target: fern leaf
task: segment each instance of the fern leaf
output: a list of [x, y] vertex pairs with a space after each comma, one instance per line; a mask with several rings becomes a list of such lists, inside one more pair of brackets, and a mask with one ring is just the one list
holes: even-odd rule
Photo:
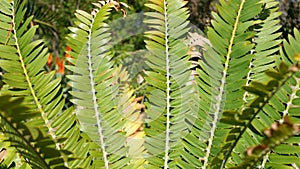
[[[19, 95], [28, 96], [29, 102], [34, 102], [36, 108], [40, 112], [43, 119], [46, 125], [51, 136], [55, 137], [53, 132], [51, 129], [50, 121], [47, 117], [47, 113], [45, 112], [44, 107], [52, 100], [54, 96], [48, 94], [53, 91], [56, 86], [58, 86], [57, 80], [47, 85], [44, 84], [50, 83], [51, 76], [49, 80], [42, 76], [40, 72], [45, 64], [47, 59], [47, 49], [43, 46], [42, 41], [37, 41], [31, 42], [32, 39], [37, 28], [36, 26], [32, 27], [26, 31], [27, 27], [29, 27], [29, 23], [32, 18], [33, 17], [29, 18], [23, 22], [23, 16], [26, 9], [24, 7], [24, 2], [19, 5], [17, 1], [11, 1], [10, 6], [6, 9], [11, 9], [10, 13], [5, 16], [10, 17], [9, 23], [11, 26], [7, 34], [7, 43], [1, 43], [0, 46], [1, 55], [0, 56], [0, 67], [7, 72], [3, 76], [4, 80], [3, 81], [10, 86], [9, 94], [14, 95]], [[41, 88], [41, 85], [45, 85], [45, 90], [36, 90]], [[43, 99], [48, 101], [42, 104]], [[4, 24], [6, 22], [0, 22]]]
[[262, 1], [261, 2], [265, 7], [259, 15], [260, 20], [258, 20], [259, 24], [254, 27], [256, 34], [253, 39], [253, 41], [256, 45], [253, 51], [254, 57], [250, 64], [252, 68], [249, 74], [249, 79], [253, 81], [253, 80], [258, 81], [262, 80], [266, 78], [264, 71], [272, 68], [275, 66], [275, 62], [278, 58], [278, 52], [280, 48], [279, 45], [283, 40], [278, 39], [281, 34], [278, 30], [282, 27], [278, 24], [280, 21], [278, 17], [282, 14], [278, 11], [278, 2], [270, 1], [266, 2]]
[[[196, 148], [200, 149], [201, 153], [195, 152], [190, 153], [194, 160], [200, 161], [196, 167], [205, 169], [213, 165], [212, 159], [217, 155], [224, 143], [225, 136], [232, 124], [225, 124], [219, 121], [223, 115], [223, 110], [239, 109], [245, 103], [243, 99], [244, 92], [241, 87], [247, 84], [246, 78], [250, 71], [249, 65], [253, 57], [251, 52], [255, 46], [251, 41], [255, 34], [253, 27], [259, 23], [255, 18], [262, 10], [262, 5], [259, 0], [251, 1], [239, 0], [223, 1], [217, 6], [219, 14], [213, 13], [214, 19], [212, 22], [212, 28], [208, 28], [208, 38], [213, 47], [206, 46], [206, 52], [204, 52], [203, 60], [198, 61], [200, 69], [198, 70], [199, 78], [196, 79], [199, 85], [200, 107], [197, 117], [197, 125], [195, 124], [189, 137], [185, 138], [186, 146], [188, 149]], [[196, 144], [196, 140], [200, 141]]]
[[[10, 24], [11, 28], [1, 28], [1, 36], [6, 36], [6, 40], [0, 42], [0, 66], [5, 72], [3, 76], [4, 80], [3, 80], [8, 86], [1, 92], [11, 95], [15, 95], [24, 97], [26, 103], [31, 109], [34, 112], [38, 111], [41, 114], [32, 119], [23, 120], [25, 121], [30, 121], [26, 123], [29, 129], [37, 127], [42, 129], [43, 134], [49, 135], [54, 142], [55, 148], [63, 153], [65, 149], [61, 149], [61, 144], [58, 140], [64, 140], [61, 138], [67, 138], [66, 132], [73, 127], [72, 125], [75, 121], [74, 116], [71, 118], [61, 118], [63, 117], [67, 117], [70, 111], [62, 112], [65, 101], [63, 97], [63, 91], [61, 90], [60, 79], [54, 79], [55, 71], [47, 74], [42, 70], [47, 61], [47, 49], [41, 40], [33, 40], [37, 26], [30, 27], [30, 24], [32, 17], [24, 19], [24, 15], [26, 10], [25, 5], [26, 1], [21, 2], [16, 0], [9, 3], [6, 1], [1, 1], [2, 5], [7, 5], [1, 14], [4, 19], [0, 20], [1, 24], [5, 25]], [[69, 162], [64, 156], [64, 161], [57, 161], [50, 164], [54, 166], [58, 163]], [[73, 144], [74, 146], [77, 140], [73, 140]], [[71, 158], [68, 160], [72, 161]]]
[[[258, 24], [254, 26], [255, 35], [252, 39], [255, 44], [255, 48], [250, 52], [254, 55], [249, 65], [249, 73], [248, 71], [246, 86], [248, 86], [251, 81], [261, 82], [265, 83], [265, 82], [270, 80], [268, 76], [264, 73], [266, 70], [274, 68], [276, 65], [276, 60], [279, 58], [278, 53], [280, 47], [277, 45], [283, 41], [277, 38], [282, 34], [277, 31], [281, 27], [278, 25], [280, 13], [278, 11], [278, 3], [272, 0], [270, 1], [262, 1], [259, 3], [263, 4], [263, 9], [261, 13], [257, 16], [260, 19], [256, 21]], [[247, 147], [259, 144], [259, 140], [261, 140], [262, 135], [258, 134], [262, 130], [270, 126], [274, 122], [272, 121], [279, 118], [277, 112], [272, 109], [272, 106], [268, 105], [263, 109], [263, 113], [259, 113], [253, 121], [251, 128], [246, 130], [246, 132], [239, 142], [235, 149], [243, 151]], [[254, 99], [254, 95], [246, 91], [243, 97], [244, 105], [241, 109], [249, 102], [250, 102]], [[242, 159], [240, 158], [239, 151], [234, 151], [232, 155], [233, 157], [231, 160], [235, 162], [229, 162], [239, 164]]]
[[[299, 86], [299, 72], [297, 72], [295, 76], [288, 81], [286, 85], [281, 88], [277, 93], [274, 98], [270, 100], [270, 105], [268, 109], [264, 109], [264, 113], [270, 119], [276, 120], [280, 123], [284, 123], [284, 118], [287, 116], [291, 117], [291, 120], [297, 124], [295, 125], [300, 124], [299, 118], [297, 114], [299, 110], [298, 96]], [[284, 167], [290, 166], [299, 167], [300, 165], [295, 159], [299, 158], [299, 153], [292, 151], [289, 152], [288, 150], [297, 150], [298, 145], [294, 144], [299, 142], [299, 136], [293, 136], [292, 138], [277, 147], [270, 153], [265, 156], [261, 163], [261, 167], [275, 167], [279, 166]], [[297, 57], [297, 53], [300, 52], [298, 48], [300, 38], [298, 30], [294, 30], [294, 37], [290, 36], [288, 40], [284, 40], [283, 45], [280, 52], [281, 56], [281, 60], [286, 62], [290, 65], [298, 63]], [[265, 120], [267, 118], [260, 118], [259, 120], [257, 119], [255, 123], [260, 125], [256, 126], [265, 126], [259, 124], [270, 124], [270, 122]], [[264, 127], [257, 127], [256, 130], [262, 130]], [[282, 157], [285, 160], [278, 160]]]
[[196, 95], [196, 90], [193, 85], [195, 84], [190, 80], [191, 74], [190, 68], [191, 64], [188, 60], [188, 48], [185, 44], [184, 41], [189, 29], [187, 27], [188, 23], [186, 20], [189, 16], [186, 6], [187, 1], [177, 0], [166, 0], [162, 1], [152, 0], [146, 6], [155, 11], [146, 14], [149, 18], [144, 22], [148, 24], [150, 30], [144, 34], [149, 39], [145, 41], [148, 52], [146, 64], [148, 65], [150, 70], [146, 71], [146, 75], [145, 79], [148, 84], [147, 90], [148, 94], [147, 97], [148, 101], [146, 104], [147, 108], [146, 112], [147, 116], [147, 127], [145, 128], [146, 138], [145, 146], [147, 151], [147, 159], [148, 163], [145, 168], [174, 168], [185, 164], [184, 160], [188, 155], [184, 152], [180, 152], [184, 149], [181, 143], [182, 136], [186, 135], [188, 129], [195, 119], [190, 122], [185, 121], [189, 115], [195, 117], [197, 112]]
[[[231, 154], [243, 135], [246, 131], [252, 124], [256, 117], [264, 108], [271, 100], [280, 89], [292, 78], [296, 76], [296, 72], [298, 71], [298, 67], [294, 65], [290, 69], [284, 64], [282, 64], [279, 69], [279, 71], [272, 71], [266, 72], [267, 74], [272, 80], [265, 84], [260, 83], [256, 82], [252, 82], [250, 86], [245, 86], [244, 89], [253, 94], [258, 96], [250, 105], [240, 112], [236, 111], [225, 111], [221, 120], [221, 122], [228, 124], [234, 124], [235, 126], [229, 133], [226, 139], [226, 145], [222, 149], [221, 153], [214, 160], [214, 166], [212, 167], [224, 167]], [[218, 165], [220, 159], [223, 163], [219, 166]]]
[[[252, 137], [260, 139], [263, 135], [262, 131], [269, 126], [275, 121], [283, 123], [285, 117], [288, 116], [292, 117], [292, 120], [299, 124], [299, 120], [296, 116], [298, 108], [297, 97], [297, 93], [299, 90], [299, 86], [298, 82], [299, 76], [297, 72], [296, 75], [289, 79], [284, 86], [279, 89], [274, 96], [253, 121], [251, 127]], [[300, 142], [297, 136], [293, 136], [290, 140], [294, 141], [287, 141], [280, 145], [269, 153], [265, 155], [262, 161], [261, 160], [260, 168], [273, 167], [285, 167], [289, 165], [295, 166], [299, 166], [294, 159], [297, 158], [297, 154], [288, 152], [283, 150], [286, 148], [296, 149], [297, 146], [293, 145], [292, 143]], [[285, 51], [298, 51], [296, 46], [300, 43], [291, 36], [289, 36], [289, 40], [293, 45], [290, 44], [284, 39], [283, 46], [280, 51], [281, 57], [280, 59], [277, 59], [277, 61], [285, 61], [289, 65], [296, 64], [297, 60], [295, 57], [297, 56], [295, 52], [289, 53]], [[278, 160], [281, 156], [286, 159], [284, 161]], [[297, 36], [297, 30], [295, 30], [295, 36]]]
[[113, 168], [123, 168], [130, 160], [127, 154], [128, 148], [126, 144], [126, 138], [125, 133], [121, 132], [123, 127], [126, 122], [126, 118], [131, 116], [131, 109], [129, 109], [122, 114], [124, 109], [130, 99], [128, 96], [133, 94], [127, 91], [127, 96], [120, 93], [123, 87], [118, 84], [118, 76], [115, 75], [116, 69], [112, 66], [111, 57], [109, 50], [111, 49], [109, 27], [105, 22], [111, 10], [117, 1], [107, 1], [107, 3], [96, 3], [96, 9], [90, 14], [79, 9], [76, 14], [77, 19], [75, 27], [70, 28], [72, 33], [68, 36], [69, 45], [73, 50], [71, 54], [74, 58], [69, 61], [74, 65], [67, 67], [75, 74], [67, 76], [71, 81], [71, 85], [74, 90], [70, 92], [75, 98], [71, 101], [77, 106], [76, 113], [79, 120], [81, 130], [86, 134], [86, 139], [91, 141], [89, 143], [89, 151], [91, 155], [93, 163], [92, 165], [96, 167]]

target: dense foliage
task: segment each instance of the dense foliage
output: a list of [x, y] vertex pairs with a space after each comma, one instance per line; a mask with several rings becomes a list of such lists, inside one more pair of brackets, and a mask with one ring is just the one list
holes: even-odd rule
[[[285, 39], [281, 39], [279, 3], [274, 0], [221, 0], [216, 6], [217, 11], [210, 14], [213, 18], [210, 27], [205, 27], [205, 37], [190, 27], [188, 2], [183, 0], [149, 0], [145, 5], [146, 13], [142, 15], [143, 23], [135, 23], [130, 20], [118, 30], [118, 17], [130, 18], [127, 4], [113, 0], [100, 1], [88, 4], [78, 1], [75, 5], [68, 1], [56, 1], [51, 8], [42, 8], [49, 1], [34, 1], [35, 4], [19, 0], [0, 0], [0, 68], [2, 69], [0, 85], [0, 147], [0, 163], [2, 168], [42, 169], [53, 168], [103, 168], [107, 169], [158, 168], [209, 168], [213, 169], [232, 168], [300, 168], [300, 116], [299, 112], [300, 108], [300, 32], [296, 29]], [[123, 49], [131, 46], [133, 50], [143, 49], [143, 53], [130, 57], [132, 53], [123, 54]], [[126, 37], [130, 32], [137, 28], [136, 24], [143, 28], [142, 36]], [[119, 45], [114, 45], [117, 36], [125, 36]], [[57, 14], [56, 6], [63, 6], [64, 11]], [[141, 10], [143, 1], [133, 1]], [[53, 28], [50, 33], [45, 33], [49, 26]], [[50, 25], [37, 17], [49, 20]], [[57, 17], [68, 22], [55, 21]], [[47, 12], [35, 9], [39, 6]], [[133, 45], [137, 40], [145, 42]], [[28, 18], [28, 13], [35, 14]], [[57, 56], [54, 64], [53, 55]], [[128, 4], [134, 4], [128, 0]]]

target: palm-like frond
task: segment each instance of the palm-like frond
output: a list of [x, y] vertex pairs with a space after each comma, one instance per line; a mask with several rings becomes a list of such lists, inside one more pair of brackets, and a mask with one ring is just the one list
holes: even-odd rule
[[[262, 131], [263, 131], [276, 121], [283, 123], [286, 116], [290, 116], [295, 123], [299, 125], [299, 120], [296, 116], [299, 106], [295, 100], [297, 100], [297, 93], [299, 90], [298, 79], [299, 77], [298, 72], [286, 82], [286, 84], [279, 88], [275, 95], [269, 101], [253, 121], [251, 127], [251, 137], [256, 139], [256, 143], [263, 134]], [[297, 163], [300, 154], [295, 151], [288, 151], [292, 149], [296, 150], [298, 147], [292, 144], [299, 142], [298, 136], [294, 136], [289, 140], [280, 145], [273, 150], [272, 153], [266, 154], [261, 162], [260, 166], [261, 168], [270, 167], [276, 167], [283, 168], [289, 165], [296, 166], [300, 166]], [[281, 58], [277, 57], [272, 61], [283, 61], [289, 65], [296, 64], [297, 61], [295, 57], [297, 52], [297, 44], [299, 45], [298, 41], [290, 36], [289, 38], [290, 44], [286, 41], [284, 41], [283, 46], [284, 46], [281, 50]], [[279, 42], [275, 40], [276, 41], [270, 41], [270, 45], [267, 46], [273, 48], [265, 52], [272, 51], [278, 47], [272, 47]], [[263, 79], [269, 79], [264, 77], [265, 78], [259, 78], [256, 80], [260, 81]], [[244, 137], [244, 141], [249, 140], [249, 137]], [[255, 144], [253, 140], [251, 145], [250, 143], [249, 146]], [[256, 86], [256, 88], [260, 88], [263, 86]], [[236, 147], [243, 147], [241, 144]], [[298, 31], [294, 31], [296, 36]], [[282, 158], [284, 160], [278, 160]]]
[[[185, 6], [187, 2], [183, 0], [151, 0], [146, 6], [155, 11], [146, 13], [146, 22], [150, 29], [145, 33], [147, 50], [146, 59], [147, 68], [145, 80], [147, 96], [145, 98], [146, 104], [141, 106], [137, 103], [128, 73], [122, 66], [114, 67], [112, 55], [111, 30], [106, 23], [113, 8], [118, 9], [124, 4], [114, 0], [97, 1], [91, 14], [78, 9], [76, 13], [75, 27], [69, 28], [71, 32], [67, 38], [71, 48], [68, 68], [73, 74], [68, 76], [72, 88], [73, 102], [76, 106], [64, 110], [65, 102], [59, 79], [54, 79], [55, 72], [45, 73], [43, 67], [47, 61], [47, 50], [41, 40], [34, 41], [37, 27], [30, 24], [32, 17], [24, 18], [26, 12], [25, 1], [13, 0], [0, 0], [0, 59], [1, 79], [5, 84], [0, 81], [0, 118], [1, 129], [10, 145], [20, 152], [23, 163], [17, 166], [25, 169], [29, 164], [34, 168], [122, 168], [126, 169], [137, 168], [233, 168], [300, 168], [299, 134], [300, 82], [299, 66], [300, 58], [300, 33], [296, 30], [280, 47], [278, 19], [278, 3], [273, 0], [220, 0], [219, 13], [213, 13], [214, 19], [207, 33], [210, 42], [205, 46], [197, 66], [192, 65], [189, 54], [196, 54], [186, 44], [187, 34], [194, 36], [189, 31], [187, 18], [189, 14]], [[146, 118], [140, 110], [145, 108]], [[12, 160], [7, 160], [7, 165], [11, 164]], [[146, 122], [143, 127], [142, 120]]]
[[[263, 11], [257, 16], [262, 19], [257, 21], [258, 23], [254, 27], [255, 35], [253, 41], [255, 44], [255, 48], [251, 52], [253, 56], [249, 66], [249, 71], [247, 77], [247, 81], [246, 86], [248, 86], [251, 81], [266, 83], [270, 77], [265, 74], [266, 70], [274, 68], [276, 64], [276, 60], [279, 58], [278, 54], [280, 49], [279, 44], [283, 41], [277, 38], [282, 34], [277, 31], [281, 27], [278, 25], [279, 21], [278, 16], [281, 14], [278, 11], [278, 3], [271, 0], [272, 1], [261, 1], [263, 4]], [[250, 128], [246, 130], [246, 132], [239, 142], [235, 149], [238, 150], [243, 151], [245, 148], [259, 144], [259, 140], [261, 140], [262, 134], [256, 134], [268, 127], [278, 118], [277, 113], [272, 107], [272, 105], [267, 105], [259, 115], [254, 119]], [[254, 99], [253, 97], [254, 95], [245, 91], [243, 99], [246, 104]], [[233, 155], [234, 161], [241, 161], [239, 153], [235, 153], [234, 150]]]
[[146, 120], [148, 126], [145, 128], [146, 136], [146, 141], [145, 146], [148, 152], [147, 157], [148, 163], [146, 168], [171, 168], [183, 166], [187, 164], [184, 159], [187, 156], [181, 143], [181, 138], [186, 134], [189, 126], [194, 120], [190, 122], [184, 121], [190, 116], [195, 116], [196, 108], [195, 98], [196, 92], [193, 86], [194, 83], [190, 80], [191, 74], [190, 68], [191, 64], [188, 60], [189, 58], [187, 54], [189, 49], [185, 44], [184, 40], [189, 30], [187, 26], [189, 22], [186, 21], [189, 15], [186, 6], [187, 1], [177, 0], [166, 0], [160, 1], [156, 0], [152, 0], [146, 6], [156, 11], [154, 12], [145, 13], [149, 18], [144, 22], [149, 24], [150, 31], [146, 32], [146, 37], [150, 39], [145, 41], [148, 52], [146, 64], [149, 66], [150, 70], [146, 72], [147, 77], [145, 78], [149, 86], [147, 87], [148, 97], [146, 114], [148, 116]]
[[212, 22], [212, 28], [208, 28], [208, 37], [213, 47], [207, 46], [202, 60], [198, 61], [200, 69], [198, 70], [199, 78], [196, 79], [199, 85], [200, 107], [198, 114], [197, 125], [194, 126], [190, 135], [185, 140], [187, 149], [199, 149], [200, 152], [190, 151], [191, 159], [201, 161], [194, 167], [200, 167], [204, 169], [212, 165], [212, 158], [216, 156], [224, 143], [224, 139], [228, 130], [232, 126], [220, 122], [224, 110], [238, 109], [246, 102], [243, 100], [244, 92], [241, 87], [247, 84], [247, 76], [250, 71], [250, 63], [253, 57], [251, 51], [254, 47], [252, 40], [255, 34], [253, 27], [258, 23], [257, 19], [253, 19], [262, 11], [260, 0], [251, 1], [239, 0], [233, 0], [231, 1], [220, 1], [218, 8], [219, 14], [213, 13], [214, 19]]
[[[65, 168], [61, 156], [60, 151], [56, 150], [55, 144], [52, 139], [48, 137], [44, 137], [40, 129], [27, 127], [28, 125], [27, 123], [26, 125], [24, 120], [40, 115], [38, 113], [27, 112], [31, 109], [22, 104], [24, 99], [18, 98], [17, 99], [9, 96], [0, 96], [0, 110], [1, 130], [5, 135], [8, 139], [10, 145], [18, 150], [23, 157], [26, 163], [30, 164], [34, 168], [41, 168], [41, 169], [58, 167], [59, 168]], [[50, 166], [50, 163], [55, 163], [55, 165]]]
[[[241, 86], [248, 85], [251, 80], [261, 80], [263, 76], [262, 72], [269, 67], [273, 67], [276, 59], [276, 52], [279, 48], [275, 46], [281, 42], [275, 39], [281, 34], [276, 33], [274, 27], [270, 28], [276, 24], [275, 18], [278, 14], [274, 8], [274, 2], [268, 1], [257, 1], [253, 2], [245, 1], [241, 1], [237, 2], [233, 1], [226, 2], [222, 1], [219, 8], [220, 16], [215, 15], [216, 22], [212, 22], [214, 29], [210, 29], [208, 36], [218, 54], [226, 55], [225, 61], [221, 58], [221, 62], [224, 66], [222, 70], [223, 78], [216, 78], [212, 85], [216, 80], [221, 79], [221, 87], [218, 91], [224, 91], [216, 98], [224, 100], [215, 102], [224, 104], [225, 113], [214, 115], [215, 121], [213, 122], [218, 122], [218, 118], [222, 117], [215, 134], [212, 129], [210, 135], [216, 138], [212, 141], [207, 141], [213, 145], [217, 145], [221, 142], [225, 143], [219, 155], [210, 162], [211, 167], [216, 168], [222, 168], [226, 166], [231, 166], [240, 163], [241, 160], [238, 154], [248, 145], [253, 145], [257, 141], [253, 133], [249, 132], [245, 132], [247, 127], [255, 128], [259, 125], [254, 117], [259, 113], [257, 112], [253, 114], [252, 110], [244, 107], [248, 100], [248, 93], [241, 90]], [[216, 156], [218, 151], [212, 146], [211, 156]], [[216, 69], [216, 63], [210, 62], [210, 58], [206, 57], [213, 68]], [[234, 109], [241, 109], [243, 118], [236, 118], [241, 115]], [[228, 8], [237, 11], [237, 16], [235, 17], [233, 12], [229, 12]], [[217, 55], [208, 50], [207, 54], [211, 57]], [[258, 15], [264, 21], [251, 19]], [[275, 116], [271, 117], [267, 124], [271, 125]], [[270, 111], [269, 105], [263, 107], [264, 111]], [[260, 13], [263, 3], [266, 8]], [[204, 167], [208, 160], [204, 157]], [[255, 88], [261, 88], [264, 86], [260, 84]], [[257, 33], [251, 31], [254, 27]], [[244, 124], [248, 120], [254, 124], [248, 123]], [[253, 37], [255, 45], [251, 43]], [[243, 130], [239, 126], [246, 126]], [[262, 119], [266, 119], [266, 116], [262, 116]], [[236, 146], [237, 142], [242, 145]], [[225, 130], [232, 128], [229, 132]], [[233, 109], [235, 111], [225, 111]], [[234, 25], [233, 29], [230, 25]], [[233, 36], [229, 36], [231, 32]], [[252, 8], [252, 11], [247, 11]], [[283, 86], [278, 86], [279, 89]], [[225, 23], [228, 24], [226, 28]], [[225, 32], [229, 33], [227, 36]], [[235, 154], [235, 147], [237, 154]], [[229, 47], [227, 45], [229, 41]], [[222, 82], [224, 85], [222, 88]], [[223, 49], [228, 49], [227, 51]], [[222, 134], [225, 138], [221, 136]]]
[[271, 0], [261, 1], [264, 6], [263, 11], [258, 16], [262, 19], [257, 21], [258, 23], [254, 28], [256, 33], [252, 41], [256, 44], [254, 49], [252, 52], [254, 56], [251, 62], [251, 67], [248, 78], [249, 82], [254, 80], [256, 81], [267, 80], [264, 78], [267, 78], [264, 71], [274, 68], [275, 62], [278, 58], [278, 52], [280, 48], [279, 45], [282, 41], [279, 37], [280, 37], [281, 33], [277, 31], [282, 27], [278, 24], [280, 21], [278, 17], [282, 14], [278, 11], [278, 3]]
[[[270, 124], [270, 119], [276, 120], [282, 123], [284, 118], [287, 116], [291, 117], [292, 121], [299, 125], [300, 124], [299, 115], [299, 105], [298, 101], [300, 87], [299, 86], [299, 72], [297, 72], [277, 93], [274, 98], [270, 100], [270, 105], [264, 109], [264, 111], [259, 114], [264, 114], [264, 118], [257, 119], [254, 125], [257, 125], [256, 130], [259, 131], [263, 130], [265, 126], [260, 124]], [[295, 136], [281, 144], [263, 159], [261, 166], [264, 167], [276, 167], [283, 168], [288, 166], [299, 167], [299, 155], [298, 147], [297, 143], [299, 143], [299, 136]], [[283, 45], [280, 51], [281, 60], [290, 65], [295, 64], [299, 61], [298, 56], [300, 43], [300, 35], [298, 30], [294, 30], [294, 37], [289, 36], [288, 40], [284, 40]]]
[[[17, 1], [1, 1], [2, 9], [0, 24], [5, 26], [1, 27], [0, 32], [1, 36], [0, 49], [0, 66], [5, 72], [3, 76], [4, 80], [3, 81], [8, 85], [2, 93], [13, 95], [22, 96], [25, 98], [24, 104], [28, 105], [33, 112], [39, 112], [41, 116], [37, 116], [33, 119], [23, 119], [26, 123], [27, 127], [39, 127], [45, 136], [48, 135], [54, 140], [54, 144], [57, 150], [62, 150], [59, 140], [64, 137], [68, 136], [64, 134], [73, 127], [72, 125], [76, 119], [73, 118], [64, 118], [68, 117], [69, 109], [66, 113], [62, 112], [65, 103], [60, 84], [60, 79], [51, 80], [54, 78], [55, 72], [52, 72], [47, 74], [42, 70], [48, 59], [47, 50], [41, 40], [32, 41], [34, 37], [37, 26], [30, 27], [30, 22], [32, 17], [25, 19], [24, 16], [26, 10], [25, 7], [25, 1], [21, 2], [16, 0]], [[56, 162], [63, 163], [61, 160], [48, 165], [56, 166]], [[77, 140], [72, 140], [73, 146]]]
[[[70, 85], [74, 88], [71, 93], [75, 98], [71, 101], [77, 105], [76, 113], [79, 120], [81, 129], [86, 135], [88, 140], [90, 140], [89, 149], [93, 162], [93, 166], [97, 167], [101, 166], [105, 168], [123, 168], [130, 160], [127, 153], [128, 149], [126, 145], [126, 137], [122, 130], [127, 120], [133, 113], [132, 109], [126, 109], [133, 93], [130, 92], [120, 84], [120, 79], [124, 80], [124, 77], [118, 78], [122, 73], [116, 76], [116, 70], [113, 66], [109, 52], [111, 48], [110, 41], [110, 35], [108, 26], [105, 22], [108, 17], [111, 9], [118, 2], [114, 1], [107, 1], [107, 3], [100, 1], [96, 4], [96, 9], [90, 14], [79, 9], [76, 14], [77, 19], [75, 23], [77, 27], [69, 28], [72, 32], [68, 37], [69, 45], [74, 51], [70, 53], [74, 58], [69, 61], [74, 65], [67, 67], [75, 74], [67, 76], [71, 81]], [[125, 90], [126, 95], [123, 95], [123, 90]]]
[[[45, 75], [41, 71], [47, 60], [47, 50], [43, 45], [42, 41], [38, 40], [38, 41], [31, 42], [37, 27], [32, 27], [28, 29], [31, 18], [29, 18], [23, 21], [23, 16], [25, 11], [24, 6], [25, 3], [18, 4], [19, 2], [11, 1], [5, 10], [10, 9], [9, 13], [6, 13], [4, 18], [11, 20], [3, 20], [1, 24], [11, 25], [5, 29], [1, 29], [2, 33], [1, 36], [6, 36], [0, 45], [1, 55], [0, 65], [6, 73], [3, 75], [4, 81], [10, 87], [8, 92], [12, 95], [19, 95], [28, 96], [26, 100], [28, 103], [33, 102], [35, 108], [40, 112], [45, 125], [46, 125], [50, 134], [55, 137], [51, 127], [50, 120], [48, 119], [47, 108], [49, 111], [49, 106], [47, 106], [54, 98], [58, 91], [59, 80], [51, 81], [53, 74]], [[58, 103], [61, 99], [61, 97], [57, 97]], [[50, 105], [53, 107], [56, 105]]]
[[[298, 67], [294, 65], [290, 68], [284, 64], [281, 64], [279, 71], [268, 71], [267, 74], [271, 79], [267, 84], [256, 82], [252, 82], [250, 86], [243, 87], [249, 92], [254, 94], [258, 96], [249, 106], [240, 111], [236, 110], [230, 111], [225, 111], [221, 120], [221, 122], [234, 125], [235, 126], [231, 129], [226, 138], [226, 144], [223, 148], [219, 156], [214, 159], [213, 164], [214, 167], [224, 167], [231, 156], [234, 149], [237, 145], [240, 140], [245, 133], [247, 129], [254, 125], [253, 122], [258, 114], [262, 112], [265, 107], [270, 103], [272, 103], [272, 99], [277, 93], [291, 78], [295, 77], [297, 70], [298, 72]], [[266, 143], [267, 147], [274, 147], [278, 145], [281, 141], [277, 141], [269, 145]], [[285, 136], [279, 137], [275, 136], [270, 139], [276, 140], [280, 140], [286, 137]], [[266, 152], [270, 151], [269, 148]], [[291, 134], [286, 133], [290, 136]], [[218, 161], [222, 161], [221, 163]]]

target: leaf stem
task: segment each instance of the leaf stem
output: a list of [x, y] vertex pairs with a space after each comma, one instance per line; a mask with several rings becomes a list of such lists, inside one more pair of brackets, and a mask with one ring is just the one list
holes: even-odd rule
[[91, 41], [92, 31], [93, 25], [95, 21], [94, 18], [93, 19], [91, 23], [89, 31], [87, 44], [88, 58], [88, 68], [90, 81], [92, 97], [93, 99], [93, 107], [95, 112], [95, 116], [97, 123], [98, 133], [100, 138], [99, 139], [102, 152], [103, 159], [104, 163], [106, 169], [109, 169], [109, 165], [108, 154], [105, 147], [104, 137], [103, 133], [103, 129], [101, 123], [101, 111], [100, 113], [98, 109], [99, 107], [97, 101], [96, 91], [95, 86], [96, 84], [94, 80], [93, 69], [92, 57], [91, 50]]
[[164, 165], [164, 169], [168, 169], [169, 154], [170, 144], [169, 146], [170, 138], [170, 117], [171, 115], [170, 110], [171, 106], [170, 101], [171, 97], [170, 99], [170, 69], [169, 50], [169, 44], [168, 36], [169, 38], [168, 30], [169, 32], [168, 23], [167, 4], [166, 0], [164, 0], [164, 10], [165, 28], [165, 45], [166, 63], [166, 74], [167, 95], [166, 97], [167, 101], [166, 110], [166, 130], [165, 137], [166, 135], [165, 142], [165, 148]]

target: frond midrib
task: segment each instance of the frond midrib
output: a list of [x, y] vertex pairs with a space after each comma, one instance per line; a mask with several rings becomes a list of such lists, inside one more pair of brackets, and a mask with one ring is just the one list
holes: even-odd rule
[[[44, 120], [45, 124], [48, 129], [50, 136], [55, 140], [56, 136], [55, 135], [54, 130], [52, 130], [51, 124], [48, 118], [47, 119], [47, 115], [44, 110], [42, 105], [39, 100], [33, 87], [31, 79], [29, 76], [29, 72], [27, 71], [25, 62], [23, 61], [25, 60], [22, 54], [21, 49], [19, 44], [19, 40], [17, 36], [17, 31], [15, 22], [16, 18], [15, 14], [16, 12], [14, 8], [12, 8], [12, 28], [13, 36], [15, 40], [15, 44], [17, 49], [17, 51], [23, 72], [25, 76], [26, 80], [27, 83], [31, 94], [38, 109], [38, 110], [41, 114], [42, 119]], [[57, 146], [55, 147], [59, 149], [59, 145], [55, 145]], [[12, 1], [14, 7], [14, 0], [13, 2]]]
[[94, 71], [92, 65], [92, 53], [91, 55], [92, 50], [91, 46], [92, 42], [91, 43], [92, 38], [92, 34], [93, 26], [95, 21], [94, 17], [95, 17], [94, 15], [90, 25], [90, 29], [88, 31], [89, 34], [88, 35], [87, 47], [88, 53], [88, 66], [89, 76], [91, 88], [92, 97], [93, 101], [93, 108], [95, 112], [95, 117], [97, 122], [97, 126], [100, 142], [104, 164], [106, 169], [109, 169], [109, 165], [108, 154], [106, 150], [105, 145], [103, 130], [101, 123], [101, 112], [99, 112], [99, 107], [96, 94], [96, 83], [94, 80], [95, 78], [93, 74]]
[[[210, 135], [208, 139], [208, 145], [206, 149], [206, 153], [204, 159], [204, 163], [202, 167], [202, 169], [206, 169], [209, 164], [209, 158], [211, 153], [211, 149], [213, 144], [214, 137], [217, 127], [217, 125], [221, 111], [221, 108], [223, 99], [222, 99], [224, 94], [226, 82], [226, 78], [228, 73], [230, 58], [231, 58], [232, 48], [234, 44], [235, 35], [236, 35], [238, 27], [239, 19], [241, 15], [242, 10], [245, 2], [245, 0], [242, 0], [237, 14], [233, 28], [232, 34], [230, 40], [227, 53], [226, 56], [224, 65], [223, 74], [221, 81], [221, 84], [219, 88], [220, 89], [217, 98], [219, 98], [216, 104], [217, 106], [217, 108], [214, 114], [212, 125], [212, 127], [210, 131]], [[222, 162], [222, 167], [220, 168], [223, 168], [225, 163], [223, 164]]]
[[166, 131], [165, 148], [164, 163], [164, 167], [165, 169], [169, 168], [168, 166], [169, 156], [169, 152], [170, 146], [169, 148], [170, 136], [170, 115], [171, 117], [170, 110], [171, 106], [170, 99], [170, 94], [171, 96], [170, 90], [171, 92], [170, 85], [170, 64], [169, 53], [169, 49], [168, 30], [169, 32], [168, 23], [168, 17], [167, 8], [167, 4], [166, 0], [164, 0], [164, 6], [165, 32], [165, 42], [166, 68], [166, 83], [167, 87], [166, 92], [167, 99], [166, 97], [167, 102], [166, 113]]

